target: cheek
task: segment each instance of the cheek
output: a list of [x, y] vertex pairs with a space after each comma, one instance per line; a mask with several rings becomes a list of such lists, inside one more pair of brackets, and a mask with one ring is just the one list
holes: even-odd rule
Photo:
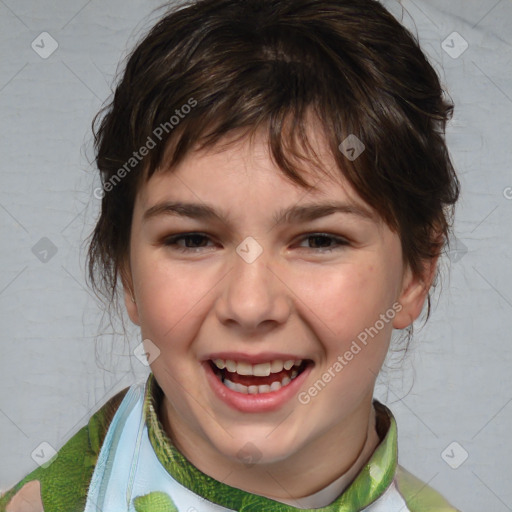
[[155, 342], [160, 344], [172, 339], [180, 339], [208, 300], [208, 293], [213, 287], [216, 282], [210, 283], [209, 274], [196, 269], [192, 270], [184, 266], [175, 264], [171, 265], [164, 261], [149, 261], [142, 265], [134, 264], [134, 275], [137, 280], [139, 300], [138, 308], [142, 334], [150, 338], [155, 338]]
[[356, 386], [366, 390], [379, 372], [388, 350], [392, 329], [392, 319], [395, 312], [392, 308], [394, 292], [389, 286], [388, 275], [381, 264], [372, 264], [363, 265], [349, 265], [334, 272], [310, 275], [304, 283], [304, 292], [309, 297], [309, 301], [304, 301], [308, 307], [303, 309], [303, 314], [307, 316], [316, 336], [322, 342], [324, 354], [321, 356], [327, 369], [337, 362], [337, 368], [332, 369], [338, 377], [332, 391], [343, 394]]
[[330, 390], [336, 401], [342, 400], [352, 401], [357, 394], [365, 395], [373, 385], [388, 351], [392, 330], [392, 322], [395, 312], [392, 307], [393, 301], [393, 292], [389, 287], [386, 272], [378, 265], [345, 267], [344, 271], [326, 275], [320, 280], [311, 278], [304, 284], [308, 289], [310, 299], [308, 306], [314, 314], [306, 312], [308, 308], [304, 308], [304, 314], [307, 314], [316, 336], [322, 343], [324, 352], [321, 357], [326, 371], [330, 369], [336, 378], [325, 372], [322, 378], [332, 379], [335, 383]]
[[309, 273], [303, 280], [302, 288], [304, 295], [308, 298], [304, 302], [315, 316], [320, 320], [320, 324], [330, 337], [340, 340], [345, 340], [356, 337], [363, 329], [374, 324], [380, 314], [385, 312], [391, 305], [392, 295], [389, 291], [386, 281], [385, 273], [378, 267], [374, 265], [348, 265], [334, 271], [330, 268], [323, 271]]

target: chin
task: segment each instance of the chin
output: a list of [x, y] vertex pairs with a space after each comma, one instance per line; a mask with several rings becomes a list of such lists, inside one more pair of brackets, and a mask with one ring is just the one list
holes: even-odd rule
[[270, 441], [267, 437], [269, 430], [259, 436], [255, 435], [237, 436], [236, 438], [229, 441], [227, 446], [218, 446], [217, 449], [220, 454], [234, 462], [242, 464], [249, 467], [255, 464], [262, 465], [277, 463], [287, 459], [292, 455], [293, 451], [289, 448], [289, 444], [284, 444], [282, 439], [276, 437], [276, 441]]

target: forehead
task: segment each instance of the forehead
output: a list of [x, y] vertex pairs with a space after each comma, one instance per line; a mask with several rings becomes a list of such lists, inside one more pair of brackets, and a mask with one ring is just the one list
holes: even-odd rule
[[178, 165], [172, 168], [165, 164], [174, 148], [169, 146], [160, 166], [139, 191], [140, 198], [146, 203], [156, 197], [181, 192], [198, 198], [207, 197], [212, 199], [226, 197], [227, 187], [232, 194], [236, 187], [241, 197], [251, 197], [257, 193], [266, 195], [260, 199], [270, 200], [273, 196], [281, 202], [285, 200], [342, 199], [371, 211], [371, 207], [361, 199], [343, 175], [336, 162], [328, 145], [326, 138], [321, 135], [322, 131], [312, 125], [308, 135], [307, 146], [295, 147], [290, 151], [283, 149], [295, 172], [308, 184], [307, 188], [293, 181], [273, 159], [269, 145], [268, 134], [262, 130], [245, 135], [240, 132], [233, 132], [216, 143], [202, 149], [193, 148]]
[[315, 187], [308, 190], [291, 181], [272, 160], [267, 142], [263, 137], [256, 140], [240, 139], [235, 143], [224, 143], [199, 151], [191, 152], [175, 169], [159, 171], [152, 176], [141, 193], [136, 205], [136, 216], [144, 223], [155, 218], [178, 217], [233, 226], [258, 228], [260, 221], [272, 227], [303, 224], [335, 214], [343, 214], [344, 224], [349, 225], [360, 222], [377, 224], [379, 230], [383, 227], [381, 219], [372, 208], [362, 201], [345, 181], [332, 156], [325, 148], [321, 151], [317, 147], [315, 163], [311, 163], [307, 160], [301, 162], [307, 182]]

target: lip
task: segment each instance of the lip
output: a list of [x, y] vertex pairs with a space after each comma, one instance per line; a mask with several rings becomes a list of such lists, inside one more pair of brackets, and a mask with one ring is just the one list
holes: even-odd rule
[[309, 359], [309, 358], [291, 354], [286, 354], [274, 352], [264, 352], [257, 354], [252, 354], [237, 352], [216, 352], [203, 358], [202, 362], [206, 362], [210, 360], [220, 359], [225, 360], [232, 360], [238, 362], [243, 362], [251, 364], [256, 364], [270, 362], [276, 360], [280, 360], [285, 361], [290, 360]]
[[[278, 390], [267, 393], [253, 395], [240, 393], [230, 389], [223, 384], [215, 374], [208, 360], [201, 362], [211, 388], [216, 396], [225, 403], [231, 407], [241, 412], [261, 413], [274, 411], [280, 408], [296, 396], [312, 369], [313, 364], [308, 364], [304, 370], [286, 386], [282, 387]], [[274, 359], [281, 359], [282, 355]], [[218, 358], [225, 359], [217, 354]], [[290, 356], [289, 359], [294, 358]], [[228, 359], [231, 357], [224, 357]]]

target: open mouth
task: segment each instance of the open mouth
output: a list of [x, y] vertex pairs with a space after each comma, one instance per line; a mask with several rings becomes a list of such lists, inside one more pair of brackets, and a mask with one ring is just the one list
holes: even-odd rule
[[304, 371], [308, 366], [313, 365], [313, 361], [309, 360], [281, 361], [275, 361], [254, 366], [217, 359], [208, 361], [213, 372], [222, 384], [232, 390], [244, 394], [251, 394], [255, 395], [269, 393], [279, 390], [288, 385]]

